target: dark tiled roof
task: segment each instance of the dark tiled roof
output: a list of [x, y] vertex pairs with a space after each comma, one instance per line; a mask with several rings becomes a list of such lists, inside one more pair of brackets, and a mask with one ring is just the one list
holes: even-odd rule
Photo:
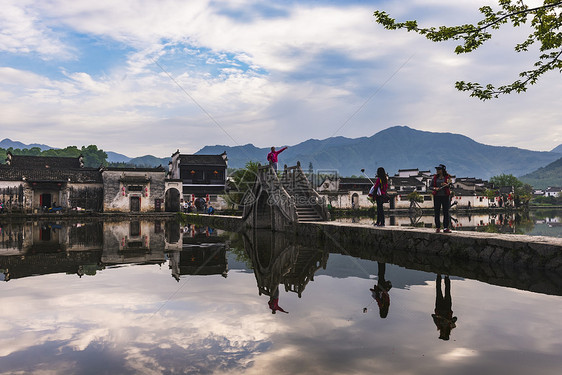
[[452, 190], [454, 196], [473, 196], [484, 195], [482, 194], [478, 194], [479, 192], [471, 190], [467, 190], [460, 188], [454, 187]]
[[24, 179], [27, 181], [55, 181], [87, 183], [101, 183], [102, 181], [101, 174], [97, 168], [74, 168], [62, 169], [42, 166], [44, 168], [33, 167], [21, 168], [5, 165], [0, 165], [0, 180], [9, 181], [20, 181]]
[[142, 168], [128, 167], [124, 168], [114, 167], [104, 167], [103, 166], [102, 171], [121, 172], [165, 172], [166, 170], [164, 167], [160, 166], [152, 168]]
[[179, 157], [180, 161], [180, 165], [201, 165], [218, 166], [222, 166], [226, 167], [227, 166], [226, 162], [221, 155], [189, 155], [181, 154]]
[[425, 186], [424, 182], [420, 181], [414, 177], [398, 177], [394, 176], [389, 178], [390, 181], [389, 181], [391, 185], [398, 186]]
[[32, 169], [35, 168], [43, 169], [47, 167], [50, 168], [57, 168], [61, 169], [64, 168], [68, 169], [75, 168], [80, 168], [80, 163], [79, 158], [61, 157], [28, 156], [16, 155], [12, 155], [11, 163], [11, 167]]
[[[343, 184], [371, 184], [371, 182], [366, 178], [351, 178], [344, 177], [340, 178], [340, 185]], [[370, 178], [374, 181], [376, 179], [374, 178]]]

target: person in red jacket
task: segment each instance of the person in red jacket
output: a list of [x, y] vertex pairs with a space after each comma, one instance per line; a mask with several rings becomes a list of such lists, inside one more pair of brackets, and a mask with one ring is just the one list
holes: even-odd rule
[[286, 147], [281, 148], [279, 151], [276, 151], [275, 146], [271, 147], [271, 151], [267, 156], [267, 160], [269, 161], [269, 165], [276, 171], [278, 170], [278, 155], [282, 152], [288, 148]]

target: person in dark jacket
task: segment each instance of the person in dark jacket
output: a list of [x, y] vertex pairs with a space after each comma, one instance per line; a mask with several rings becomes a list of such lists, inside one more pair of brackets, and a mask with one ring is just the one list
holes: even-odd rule
[[440, 333], [439, 339], [445, 340], [449, 340], [452, 329], [456, 327], [457, 317], [453, 317], [451, 290], [451, 283], [449, 277], [445, 276], [444, 280], [445, 288], [445, 293], [443, 296], [442, 287], [442, 277], [438, 273], [436, 283], [436, 298], [434, 314], [432, 314], [433, 321]]
[[388, 188], [388, 179], [385, 171], [383, 167], [379, 167], [377, 170], [377, 175], [374, 186], [371, 189], [368, 195], [371, 199], [374, 197], [377, 205], [377, 213], [376, 226], [385, 226], [384, 207], [384, 197], [386, 196]]
[[445, 165], [441, 164], [436, 167], [436, 173], [433, 177], [431, 185], [434, 202], [434, 209], [436, 232], [439, 233], [441, 229], [440, 214], [442, 207], [443, 211], [443, 232], [446, 233], [452, 232], [449, 228], [450, 224], [449, 207], [450, 209], [450, 198], [451, 192], [450, 187], [452, 182], [449, 174], [447, 173]]

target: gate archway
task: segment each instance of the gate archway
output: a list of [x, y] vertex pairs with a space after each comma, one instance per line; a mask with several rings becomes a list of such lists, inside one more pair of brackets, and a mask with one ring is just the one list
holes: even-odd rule
[[180, 191], [175, 188], [171, 188], [165, 192], [165, 211], [168, 212], [176, 212], [180, 211]]

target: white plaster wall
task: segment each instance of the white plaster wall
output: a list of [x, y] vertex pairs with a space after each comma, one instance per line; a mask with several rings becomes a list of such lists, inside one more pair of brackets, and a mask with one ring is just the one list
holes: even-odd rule
[[[129, 212], [131, 209], [131, 197], [140, 197], [140, 212], [144, 212], [149, 211], [154, 209], [154, 204], [150, 197], [150, 183], [147, 183], [148, 190], [148, 194], [145, 194], [145, 192], [127, 192], [125, 184], [119, 183], [119, 190], [117, 193], [112, 199], [110, 203], [105, 205], [104, 211], [112, 211]], [[123, 195], [123, 189], [125, 186], [125, 192]]]

